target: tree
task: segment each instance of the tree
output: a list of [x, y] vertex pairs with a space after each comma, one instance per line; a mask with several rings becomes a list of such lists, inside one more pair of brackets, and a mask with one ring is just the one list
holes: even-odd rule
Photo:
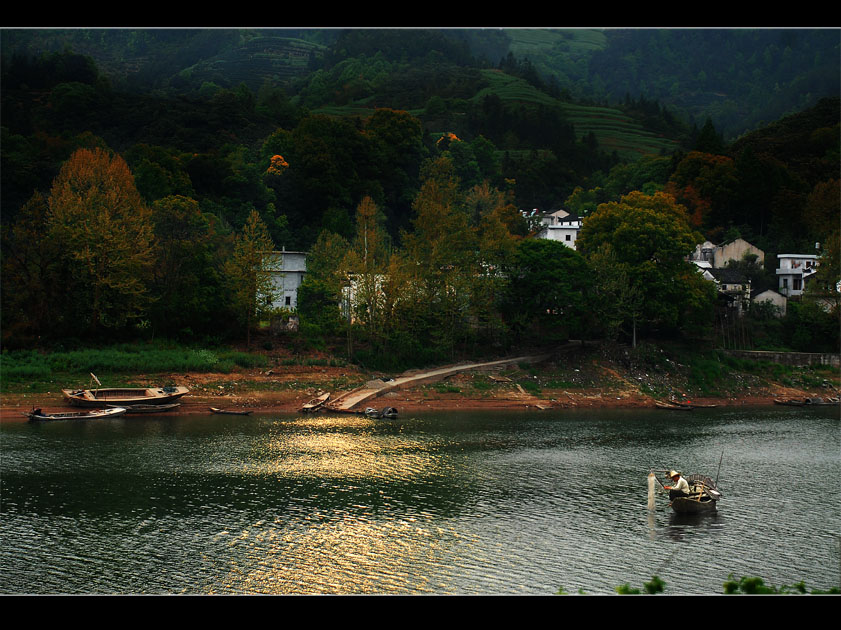
[[[388, 238], [384, 228], [384, 217], [372, 199], [366, 195], [357, 207], [356, 216], [356, 232], [355, 237], [342, 265], [351, 281], [350, 287], [353, 299], [351, 307], [355, 321], [364, 328], [369, 339], [375, 342], [380, 341], [385, 327], [385, 316], [386, 308], [382, 286], [389, 260], [390, 250]], [[349, 353], [352, 353], [349, 336]]]
[[632, 340], [632, 346], [636, 347], [636, 335], [637, 325], [642, 309], [641, 291], [632, 281], [633, 276], [629, 264], [618, 261], [610, 245], [605, 243], [587, 257], [589, 268], [598, 272], [594, 273], [589, 295], [588, 306], [591, 315], [588, 332], [616, 342], [620, 337], [623, 327], [630, 321], [631, 331], [627, 333]]
[[458, 181], [453, 172], [451, 162], [445, 157], [428, 164], [425, 173], [427, 177], [413, 205], [415, 215], [413, 221], [414, 231], [403, 236], [407, 260], [411, 268], [413, 288], [411, 294], [419, 301], [414, 305], [416, 314], [426, 323], [432, 344], [451, 355], [455, 350], [456, 341], [464, 332], [464, 318], [467, 312], [473, 282], [479, 272], [476, 253], [478, 244], [476, 233], [463, 206], [463, 200], [458, 191]]
[[343, 262], [349, 250], [349, 245], [346, 239], [337, 234], [324, 230], [319, 235], [307, 258], [307, 272], [298, 291], [298, 312], [301, 318], [300, 325], [303, 335], [311, 343], [318, 345], [322, 344], [326, 337], [338, 335], [342, 329], [343, 321], [340, 309], [347, 280], [343, 268]]
[[590, 273], [582, 255], [558, 241], [542, 239], [525, 239], [519, 243], [512, 260], [507, 267], [508, 286], [504, 303], [504, 309], [516, 335], [522, 339], [538, 341], [565, 341], [572, 335], [578, 335], [583, 332]]
[[841, 294], [838, 289], [841, 278], [841, 225], [839, 225], [839, 208], [841, 208], [841, 189], [837, 178], [816, 185], [807, 200], [804, 214], [810, 234], [822, 248], [820, 262], [815, 276], [809, 284], [807, 291], [813, 297], [825, 300], [837, 318], [841, 318]]
[[275, 247], [257, 210], [252, 210], [240, 233], [236, 236], [232, 255], [225, 265], [225, 273], [229, 286], [232, 305], [240, 323], [245, 326], [247, 344], [250, 348], [250, 333], [254, 323], [270, 312], [270, 306], [274, 300], [274, 291], [271, 279], [264, 269], [266, 258]]
[[102, 149], [78, 149], [63, 166], [53, 184], [49, 197], [48, 238], [54, 239], [64, 261], [77, 283], [73, 299], [83, 305], [81, 314], [90, 332], [97, 333], [104, 327], [121, 327], [142, 317], [149, 303], [148, 282], [152, 259], [152, 224], [150, 212], [137, 190], [131, 172], [123, 159]]
[[642, 306], [641, 321], [650, 331], [658, 328], [673, 329], [699, 325], [698, 317], [703, 319], [715, 296], [714, 286], [702, 278], [686, 257], [703, 237], [691, 230], [687, 220], [685, 208], [677, 203], [671, 195], [659, 192], [651, 196], [635, 191], [623, 197], [620, 202], [612, 202], [600, 205], [584, 222], [576, 244], [588, 258], [607, 244], [618, 263], [625, 265], [630, 278], [631, 286], [638, 295]]
[[155, 202], [152, 206], [155, 239], [154, 246], [155, 265], [153, 271], [150, 288], [155, 299], [150, 308], [150, 313], [153, 329], [167, 334], [209, 331], [220, 309], [216, 297], [221, 283], [216, 262], [216, 250], [213, 230], [206, 217], [201, 213], [198, 202], [188, 197], [180, 196], [169, 196]]
[[688, 218], [694, 229], [706, 229], [709, 237], [721, 233], [728, 219], [732, 220], [734, 215], [732, 211], [733, 199], [737, 197], [739, 185], [734, 161], [728, 157], [695, 151], [688, 154], [677, 166], [666, 187], [666, 191], [674, 196], [676, 200], [687, 208]]
[[0, 291], [3, 339], [6, 348], [12, 340], [18, 343], [50, 333], [58, 333], [69, 312], [60, 306], [66, 303], [66, 285], [63, 281], [60, 254], [54, 241], [45, 237], [48, 206], [44, 196], [36, 192], [28, 202], [24, 204], [11, 225], [4, 223], [2, 227], [2, 293]]

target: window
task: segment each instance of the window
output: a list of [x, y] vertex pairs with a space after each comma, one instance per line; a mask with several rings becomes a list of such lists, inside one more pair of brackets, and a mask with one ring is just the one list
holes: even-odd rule
[[566, 241], [570, 241], [571, 239], [571, 235], [567, 234], [569, 235], [566, 235]]
[[285, 304], [286, 306], [290, 306], [291, 304], [291, 296], [287, 296], [289, 295], [285, 296]]

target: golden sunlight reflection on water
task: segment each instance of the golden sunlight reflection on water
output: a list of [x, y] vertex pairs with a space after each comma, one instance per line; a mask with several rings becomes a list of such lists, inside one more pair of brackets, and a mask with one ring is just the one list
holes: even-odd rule
[[229, 533], [230, 564], [227, 575], [211, 592], [281, 594], [308, 593], [357, 593], [440, 592], [440, 584], [432, 584], [428, 576], [436, 574], [451, 554], [454, 546], [469, 544], [455, 531], [441, 529], [425, 519], [403, 519], [395, 521], [374, 521], [356, 516], [338, 520], [322, 516], [323, 520], [316, 516], [304, 530], [299, 527], [288, 531], [283, 522], [263, 523], [245, 532]]
[[296, 424], [296, 431], [277, 431], [257, 447], [261, 452], [253, 453], [247, 464], [249, 473], [289, 476], [302, 475], [341, 479], [365, 478], [411, 479], [427, 474], [441, 464], [436, 458], [417, 438], [402, 438], [391, 434], [387, 439], [371, 432], [372, 421], [363, 417], [351, 416], [347, 418], [323, 417], [310, 417]]
[[280, 421], [265, 439], [254, 445], [245, 472], [250, 475], [274, 475], [287, 481], [319, 479], [318, 493], [348, 492], [346, 482], [370, 484], [379, 493], [377, 497], [363, 496], [341, 511], [315, 505], [304, 515], [280, 515], [272, 521], [260, 521], [243, 531], [220, 531], [214, 542], [225, 547], [225, 560], [229, 565], [226, 576], [208, 592], [284, 594], [297, 593], [360, 593], [441, 592], [441, 584], [432, 584], [428, 576], [438, 573], [452, 553], [453, 546], [469, 544], [461, 533], [435, 525], [434, 516], [420, 511], [395, 519], [383, 518], [382, 511], [394, 510], [393, 499], [382, 494], [392, 484], [421, 482], [427, 478], [453, 473], [451, 458], [436, 451], [440, 443], [415, 434], [406, 438], [398, 433], [377, 434], [374, 421], [360, 416], [306, 416], [291, 423]]

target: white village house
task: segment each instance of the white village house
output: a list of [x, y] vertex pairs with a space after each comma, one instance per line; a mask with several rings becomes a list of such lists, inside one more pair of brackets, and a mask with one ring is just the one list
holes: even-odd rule
[[541, 218], [541, 222], [542, 226], [537, 235], [538, 238], [560, 241], [572, 249], [576, 249], [575, 241], [582, 224], [582, 219], [575, 215], [561, 209], [550, 213], [544, 214]]
[[284, 247], [282, 251], [275, 251], [265, 255], [264, 260], [264, 270], [268, 273], [272, 283], [274, 298], [270, 306], [274, 308], [282, 308], [293, 311], [297, 309], [297, 293], [306, 272], [306, 252], [286, 251]]
[[778, 292], [784, 296], [789, 297], [802, 295], [806, 283], [816, 272], [818, 264], [818, 256], [805, 254], [778, 254], [778, 268], [776, 272], [779, 281]]

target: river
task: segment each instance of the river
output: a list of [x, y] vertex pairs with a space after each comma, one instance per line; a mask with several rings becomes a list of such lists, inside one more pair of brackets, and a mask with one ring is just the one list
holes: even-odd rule
[[[372, 420], [358, 416], [127, 416], [105, 420], [40, 423], [4, 422], [0, 427], [0, 515], [2, 519], [0, 594], [491, 594], [551, 595], [558, 592], [608, 594], [625, 582], [637, 588], [657, 574], [671, 594], [719, 594], [728, 575], [757, 576], [776, 586], [804, 581], [808, 587], [826, 589], [840, 584], [841, 493], [837, 483], [841, 469], [841, 433], [838, 407], [723, 408], [677, 412], [659, 410], [515, 411], [405, 414], [394, 420]], [[716, 515], [686, 518], [673, 514], [661, 494], [653, 511], [646, 506], [648, 470], [670, 468], [717, 477], [724, 496]]]

